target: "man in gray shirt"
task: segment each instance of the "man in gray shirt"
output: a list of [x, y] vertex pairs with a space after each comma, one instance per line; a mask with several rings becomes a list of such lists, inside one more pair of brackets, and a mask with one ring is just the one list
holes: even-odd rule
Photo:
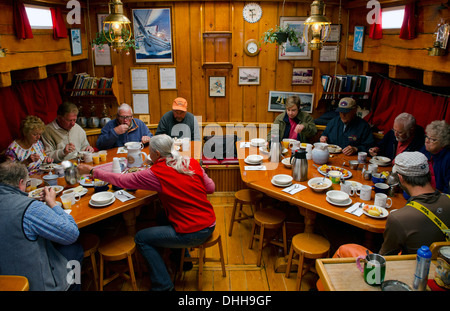
[[173, 138], [175, 137], [180, 138], [187, 137], [191, 139], [191, 141], [200, 141], [200, 132], [199, 125], [196, 119], [193, 114], [187, 111], [187, 102], [185, 98], [178, 97], [173, 101], [172, 106], [172, 111], [169, 111], [163, 115], [159, 122], [155, 135], [163, 134], [167, 134]]

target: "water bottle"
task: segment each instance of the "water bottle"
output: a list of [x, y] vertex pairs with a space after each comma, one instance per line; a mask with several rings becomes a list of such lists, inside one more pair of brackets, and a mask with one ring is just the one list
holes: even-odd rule
[[422, 246], [417, 252], [416, 270], [414, 275], [413, 288], [415, 290], [424, 291], [426, 288], [428, 279], [428, 275], [430, 266], [432, 253], [427, 246]]

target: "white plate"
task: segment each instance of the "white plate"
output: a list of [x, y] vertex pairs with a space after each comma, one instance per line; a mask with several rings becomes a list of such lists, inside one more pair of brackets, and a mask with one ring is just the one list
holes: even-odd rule
[[266, 149], [268, 148], [263, 147], [259, 147], [260, 152], [263, 154], [269, 154], [269, 150]]
[[[348, 172], [348, 176], [344, 176], [341, 178], [345, 179], [348, 179], [352, 177], [352, 172], [350, 170], [342, 168], [343, 167], [332, 166], [334, 165], [328, 165], [329, 168], [330, 166], [330, 171], [333, 170], [337, 170], [342, 172], [344, 170]], [[323, 172], [320, 168], [323, 166], [321, 166], [317, 168], [318, 172], [323, 175], [327, 175], [327, 172]]]
[[53, 169], [54, 169], [54, 164], [50, 163], [51, 164], [42, 164], [39, 166], [39, 170], [44, 172], [48, 172]]
[[250, 165], [261, 165], [262, 161], [262, 160], [258, 162], [250, 162], [246, 159], [244, 159], [244, 162]]
[[93, 187], [94, 185], [94, 179], [93, 179], [88, 175], [84, 175], [80, 177], [79, 184], [86, 187]]
[[83, 187], [84, 188], [80, 191], [73, 192], [75, 191], [72, 190], [76, 188], [71, 188], [64, 191], [63, 190], [63, 194], [75, 192], [73, 193], [77, 194], [81, 196], [84, 196], [88, 191], [88, 189]]
[[[42, 188], [39, 188], [29, 192], [28, 196], [31, 197], [35, 198], [39, 198], [40, 197], [39, 195], [42, 190], [43, 192], [44, 187], [40, 187]], [[57, 185], [53, 186], [49, 186], [52, 187], [55, 191], [56, 195], [57, 195], [65, 188], [62, 186]]]
[[375, 216], [371, 215], [363, 209], [363, 213], [367, 216], [372, 218], [383, 219], [381, 218], [386, 218], [389, 214], [389, 213], [385, 208], [377, 206], [377, 208], [381, 209], [382, 212], [380, 216]]
[[291, 186], [293, 182], [292, 181], [286, 184], [280, 184], [276, 182], [272, 179], [271, 182], [272, 184], [278, 187], [286, 187]]
[[111, 201], [108, 202], [103, 204], [93, 203], [91, 199], [89, 202], [89, 206], [90, 205], [94, 207], [104, 207], [109, 205], [113, 203], [115, 200], [116, 198], [114, 197], [116, 196], [112, 197]]
[[339, 203], [332, 201], [327, 197], [326, 196], [326, 201], [331, 204], [334, 205], [342, 207], [348, 206], [353, 203], [352, 202], [351, 198], [350, 198], [346, 201]]
[[389, 166], [391, 163], [391, 161], [387, 162], [381, 162], [376, 160], [372, 158], [372, 159], [369, 160], [369, 162], [373, 164], [377, 164], [379, 166]]
[[327, 148], [328, 148], [329, 152], [329, 153], [334, 154], [340, 153], [342, 152], [342, 148], [340, 146], [334, 145], [329, 144]]

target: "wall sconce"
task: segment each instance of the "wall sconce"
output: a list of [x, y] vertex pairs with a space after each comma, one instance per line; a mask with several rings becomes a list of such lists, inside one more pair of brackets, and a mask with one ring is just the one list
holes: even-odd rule
[[446, 23], [442, 23], [437, 26], [435, 34], [436, 38], [432, 48], [427, 48], [429, 57], [430, 56], [442, 56], [446, 54], [447, 45], [450, 31], [450, 24]]
[[103, 33], [106, 39], [111, 45], [115, 49], [122, 49], [126, 48], [126, 44], [131, 38], [132, 33], [131, 28], [131, 22], [123, 13], [123, 3], [119, 0], [112, 0], [108, 3], [109, 9], [109, 14], [103, 22]]
[[331, 22], [324, 15], [325, 5], [322, 0], [314, 0], [311, 6], [311, 16], [307, 18], [304, 24], [305, 26], [303, 34], [304, 38], [309, 44], [310, 50], [321, 50], [324, 42], [328, 39], [331, 30], [330, 27]]

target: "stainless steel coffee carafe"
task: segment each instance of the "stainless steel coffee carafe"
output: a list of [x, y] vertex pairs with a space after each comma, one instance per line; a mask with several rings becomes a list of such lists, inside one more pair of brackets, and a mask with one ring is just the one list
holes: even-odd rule
[[293, 179], [296, 181], [305, 181], [307, 180], [308, 170], [308, 163], [306, 157], [306, 151], [301, 149], [294, 152], [296, 153], [292, 155], [290, 161], [292, 168]]
[[62, 161], [61, 164], [64, 168], [64, 174], [67, 184], [72, 185], [76, 185], [74, 184], [78, 183], [79, 175], [78, 170], [76, 164], [75, 166], [72, 162], [65, 160], [67, 161]]
[[280, 161], [281, 151], [281, 145], [279, 141], [279, 137], [276, 135], [272, 135], [271, 139], [270, 152], [270, 162], [277, 163], [281, 162]]

